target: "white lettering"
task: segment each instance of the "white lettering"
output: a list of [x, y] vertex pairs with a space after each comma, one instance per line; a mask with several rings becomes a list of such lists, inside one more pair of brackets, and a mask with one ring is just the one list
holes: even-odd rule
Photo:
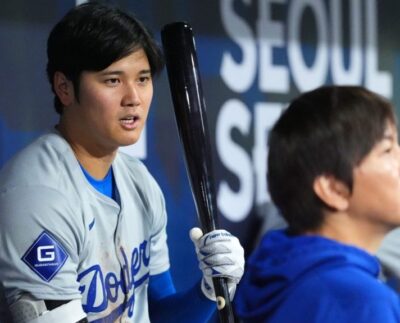
[[54, 252], [55, 247], [52, 245], [47, 245], [45, 246], [39, 246], [37, 249], [37, 258], [39, 262], [50, 262], [55, 260], [55, 250]]
[[[285, 102], [299, 92], [311, 90], [328, 83], [354, 85], [362, 85], [389, 98], [393, 96], [393, 77], [390, 71], [379, 70], [378, 43], [377, 0], [333, 0], [329, 1], [319, 0], [257, 0], [220, 0], [222, 22], [227, 34], [237, 47], [231, 46], [225, 50], [222, 57], [220, 71], [222, 80], [232, 92], [240, 93], [240, 98], [233, 99], [228, 96], [219, 113], [216, 128], [217, 151], [222, 164], [232, 175], [227, 180], [222, 179], [219, 185], [217, 197], [219, 210], [224, 216], [232, 221], [239, 221], [245, 218], [253, 208], [252, 202], [260, 206], [270, 202], [266, 181], [267, 159], [268, 152], [267, 143], [268, 133], [283, 109], [283, 102], [274, 103], [269, 101], [280, 100]], [[232, 139], [232, 132], [238, 131], [245, 136], [254, 136], [254, 142], [252, 147], [241, 146]], [[244, 4], [259, 15], [253, 20], [245, 20], [246, 15], [239, 16], [240, 7]], [[300, 38], [307, 34], [307, 41]], [[254, 110], [247, 107], [252, 103]]]
[[[326, 80], [328, 68], [327, 23], [327, 17], [322, 3], [317, 0], [297, 0], [291, 2], [289, 9], [288, 20], [289, 24], [288, 37], [288, 56], [294, 81], [297, 87], [301, 92], [310, 90], [322, 85]], [[303, 56], [300, 36], [302, 15], [306, 7], [310, 8], [314, 15], [316, 23], [316, 32], [318, 36], [315, 51], [315, 57], [314, 61], [310, 67], [307, 66]]]
[[287, 93], [289, 90], [289, 73], [286, 66], [276, 66], [273, 62], [273, 47], [284, 47], [284, 27], [282, 23], [271, 21], [271, 4], [276, 3], [282, 4], [286, 0], [259, 0], [259, 8], [260, 16], [258, 20], [257, 26], [259, 41], [259, 52], [260, 56], [259, 69], [259, 86], [262, 91], [268, 92]]
[[221, 108], [218, 117], [216, 127], [216, 145], [219, 156], [224, 166], [235, 174], [239, 181], [239, 188], [235, 191], [231, 189], [228, 183], [224, 180], [221, 181], [217, 194], [217, 201], [219, 209], [225, 217], [234, 222], [242, 221], [248, 214], [251, 209], [253, 202], [253, 194], [254, 190], [253, 179], [252, 163], [249, 157], [244, 150], [244, 149], [232, 141], [231, 134], [232, 129], [238, 129], [243, 135], [249, 135], [251, 123], [251, 114], [245, 105], [238, 100], [233, 99], [226, 102]]
[[377, 5], [376, 0], [366, 0], [366, 21], [368, 22], [366, 26], [366, 51], [365, 74], [365, 79], [366, 87], [388, 98], [391, 98], [393, 94], [393, 81], [392, 76], [389, 72], [378, 71], [377, 36]]
[[270, 196], [268, 191], [266, 178], [267, 170], [267, 143], [268, 133], [280, 115], [283, 109], [283, 104], [275, 103], [256, 103], [254, 111], [254, 121], [255, 141], [253, 149], [253, 160], [256, 177], [256, 204], [259, 205], [270, 202]]
[[240, 48], [241, 56], [242, 57], [241, 62], [237, 63], [235, 59], [231, 53], [224, 51], [220, 71], [221, 76], [224, 81], [232, 90], [240, 93], [248, 90], [253, 83], [257, 72], [257, 52], [256, 43], [252, 31], [245, 21], [234, 13], [232, 0], [223, 0], [220, 2], [221, 6], [222, 22], [228, 35], [233, 39]]
[[342, 0], [330, 1], [331, 16], [332, 18], [332, 54], [331, 67], [333, 83], [338, 84], [359, 85], [362, 81], [362, 61], [361, 38], [361, 4], [360, 0], [354, 0], [350, 2], [350, 11], [349, 15], [350, 29], [350, 42], [348, 50], [349, 54], [349, 66], [346, 71], [344, 57], [344, 48], [342, 38], [343, 31], [342, 12]]

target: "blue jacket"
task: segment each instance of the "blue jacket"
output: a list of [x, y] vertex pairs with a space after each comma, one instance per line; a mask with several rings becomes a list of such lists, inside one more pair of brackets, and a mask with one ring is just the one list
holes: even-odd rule
[[244, 322], [293, 323], [385, 323], [400, 322], [400, 304], [398, 295], [379, 280], [378, 276], [380, 268], [377, 258], [360, 249], [318, 236], [289, 236], [283, 231], [273, 231], [266, 234], [258, 247], [248, 259], [246, 271], [237, 291], [234, 304], [236, 313]]

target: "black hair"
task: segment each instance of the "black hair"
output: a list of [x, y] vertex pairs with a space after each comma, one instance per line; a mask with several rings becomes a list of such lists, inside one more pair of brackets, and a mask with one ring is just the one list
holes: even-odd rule
[[372, 149], [375, 144], [383, 138], [385, 130], [389, 123], [396, 125], [396, 118], [392, 105], [384, 98], [364, 88], [355, 86], [326, 86], [303, 94], [293, 101], [283, 113], [274, 126], [269, 137], [268, 173], [267, 178], [271, 198], [287, 222], [289, 232], [296, 234], [317, 228], [323, 223], [324, 209], [330, 209], [313, 191], [313, 182], [319, 175], [330, 175], [344, 183], [352, 192], [353, 180], [353, 170]]
[[[163, 68], [164, 64], [161, 50], [147, 29], [137, 19], [115, 7], [95, 2], [88, 2], [73, 8], [55, 25], [48, 38], [47, 49], [48, 62], [47, 67], [47, 74], [54, 93], [53, 80], [56, 71], [62, 72], [73, 84], [75, 92], [79, 97], [79, 81], [82, 71], [101, 71], [116, 61], [140, 49], [144, 50], [149, 61], [152, 76], [159, 74]], [[54, 105], [57, 112], [62, 115], [62, 104], [55, 94]]]

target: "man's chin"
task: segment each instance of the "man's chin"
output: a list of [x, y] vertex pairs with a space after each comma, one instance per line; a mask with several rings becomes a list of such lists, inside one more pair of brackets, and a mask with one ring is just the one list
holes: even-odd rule
[[131, 146], [137, 143], [138, 140], [133, 140], [135, 141], [125, 142], [120, 144], [120, 148], [124, 148], [130, 146]]
[[127, 138], [123, 138], [120, 142], [120, 147], [124, 147], [133, 145], [137, 143], [140, 137], [140, 134], [139, 136], [135, 135], [136, 136], [131, 136]]

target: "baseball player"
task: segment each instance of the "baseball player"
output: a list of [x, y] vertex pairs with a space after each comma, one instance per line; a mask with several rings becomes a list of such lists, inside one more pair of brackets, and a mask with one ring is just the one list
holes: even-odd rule
[[136, 143], [145, 124], [153, 93], [152, 79], [161, 71], [163, 64], [160, 50], [140, 22], [118, 9], [91, 2], [72, 9], [50, 32], [47, 49], [48, 59], [47, 72], [55, 98], [55, 109], [61, 115], [57, 126], [16, 155], [0, 172], [0, 282], [1, 322], [111, 322], [206, 322], [215, 310], [215, 296], [212, 284], [212, 276], [227, 277], [231, 298], [243, 273], [244, 263], [243, 249], [237, 238], [222, 229], [205, 235], [196, 227], [191, 233], [203, 275], [202, 281], [183, 293], [176, 293], [170, 274], [166, 230], [167, 218], [164, 197], [158, 185], [143, 164], [138, 160], [118, 151], [118, 147]]

